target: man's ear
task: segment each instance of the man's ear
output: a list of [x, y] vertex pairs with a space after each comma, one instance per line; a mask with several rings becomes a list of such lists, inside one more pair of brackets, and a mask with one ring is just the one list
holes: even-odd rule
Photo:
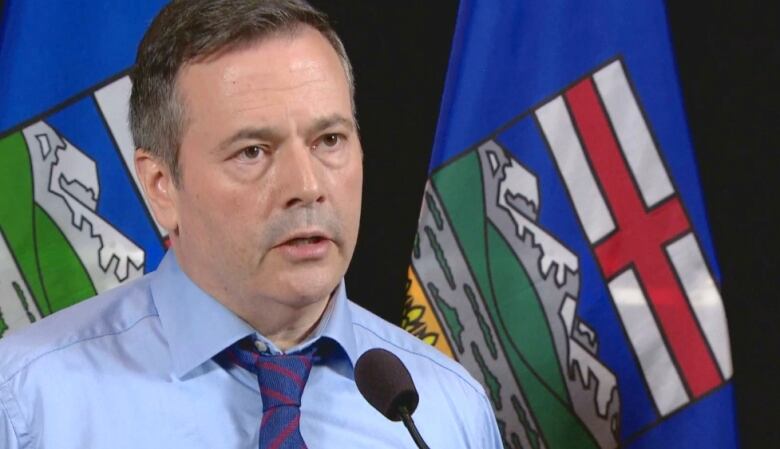
[[134, 159], [136, 172], [146, 198], [152, 209], [155, 218], [159, 224], [171, 234], [175, 234], [178, 228], [177, 190], [171, 171], [164, 162], [143, 148], [138, 148], [135, 152]]

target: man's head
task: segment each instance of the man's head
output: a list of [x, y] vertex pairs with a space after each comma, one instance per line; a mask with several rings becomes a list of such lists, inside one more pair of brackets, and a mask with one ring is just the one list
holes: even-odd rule
[[339, 56], [346, 75], [354, 114], [354, 81], [351, 64], [341, 41], [324, 15], [302, 0], [175, 0], [162, 10], [150, 27], [139, 46], [135, 68], [131, 74], [133, 88], [130, 104], [130, 124], [136, 147], [146, 149], [169, 166], [175, 182], [179, 181], [178, 153], [183, 129], [186, 124], [186, 117], [176, 93], [176, 78], [183, 66], [273, 36], [296, 33], [304, 24], [319, 30]]
[[198, 285], [263, 332], [275, 333], [274, 322], [284, 322], [286, 316], [319, 316], [327, 298], [345, 272], [354, 248], [359, 221], [362, 181], [362, 156], [354, 114], [350, 67], [342, 46], [322, 15], [300, 1], [201, 0], [172, 2], [157, 18], [140, 45], [131, 102], [131, 124], [137, 147], [136, 168], [158, 221], [168, 230], [181, 267]]

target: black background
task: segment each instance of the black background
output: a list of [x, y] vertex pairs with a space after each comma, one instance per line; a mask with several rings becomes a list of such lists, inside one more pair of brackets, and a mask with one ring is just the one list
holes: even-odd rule
[[[765, 4], [726, 1], [705, 3], [691, 2], [668, 2], [667, 9], [682, 91], [698, 163], [710, 223], [722, 276], [722, 291], [730, 327], [741, 440], [745, 448], [780, 448], [777, 419], [780, 399], [777, 377], [780, 354], [780, 331], [777, 325], [780, 297], [776, 293], [778, 208], [780, 145], [777, 110], [780, 51], [779, 15]], [[358, 111], [365, 155], [365, 181], [361, 236], [347, 279], [350, 297], [389, 320], [398, 323], [404, 294], [405, 279], [434, 135], [457, 7], [457, 2], [366, 2], [350, 0], [322, 0], [312, 2], [331, 16], [355, 66]]]

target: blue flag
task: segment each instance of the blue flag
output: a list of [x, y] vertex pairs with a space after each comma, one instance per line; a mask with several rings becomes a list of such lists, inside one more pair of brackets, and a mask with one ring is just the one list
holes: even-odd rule
[[28, 324], [65, 307], [156, 268], [165, 250], [166, 234], [155, 222], [141, 196], [132, 166], [134, 148], [127, 119], [131, 83], [127, 75], [135, 59], [135, 51], [144, 31], [165, 2], [161, 0], [55, 2], [39, 0], [6, 0], [0, 19], [0, 230], [0, 335]]
[[662, 1], [481, 2], [463, 0], [460, 6], [431, 163], [410, 270], [404, 327], [457, 359], [482, 381], [495, 409], [506, 448], [737, 448], [730, 347], [725, 315], [719, 291], [719, 274], [707, 224], [677, 80]]

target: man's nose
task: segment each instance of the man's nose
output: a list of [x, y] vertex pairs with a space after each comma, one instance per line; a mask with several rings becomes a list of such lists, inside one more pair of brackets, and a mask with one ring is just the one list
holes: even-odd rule
[[284, 207], [306, 206], [325, 200], [321, 176], [321, 167], [309, 147], [301, 143], [296, 143], [287, 148], [287, 151], [281, 151], [281, 160], [280, 174], [283, 180]]

